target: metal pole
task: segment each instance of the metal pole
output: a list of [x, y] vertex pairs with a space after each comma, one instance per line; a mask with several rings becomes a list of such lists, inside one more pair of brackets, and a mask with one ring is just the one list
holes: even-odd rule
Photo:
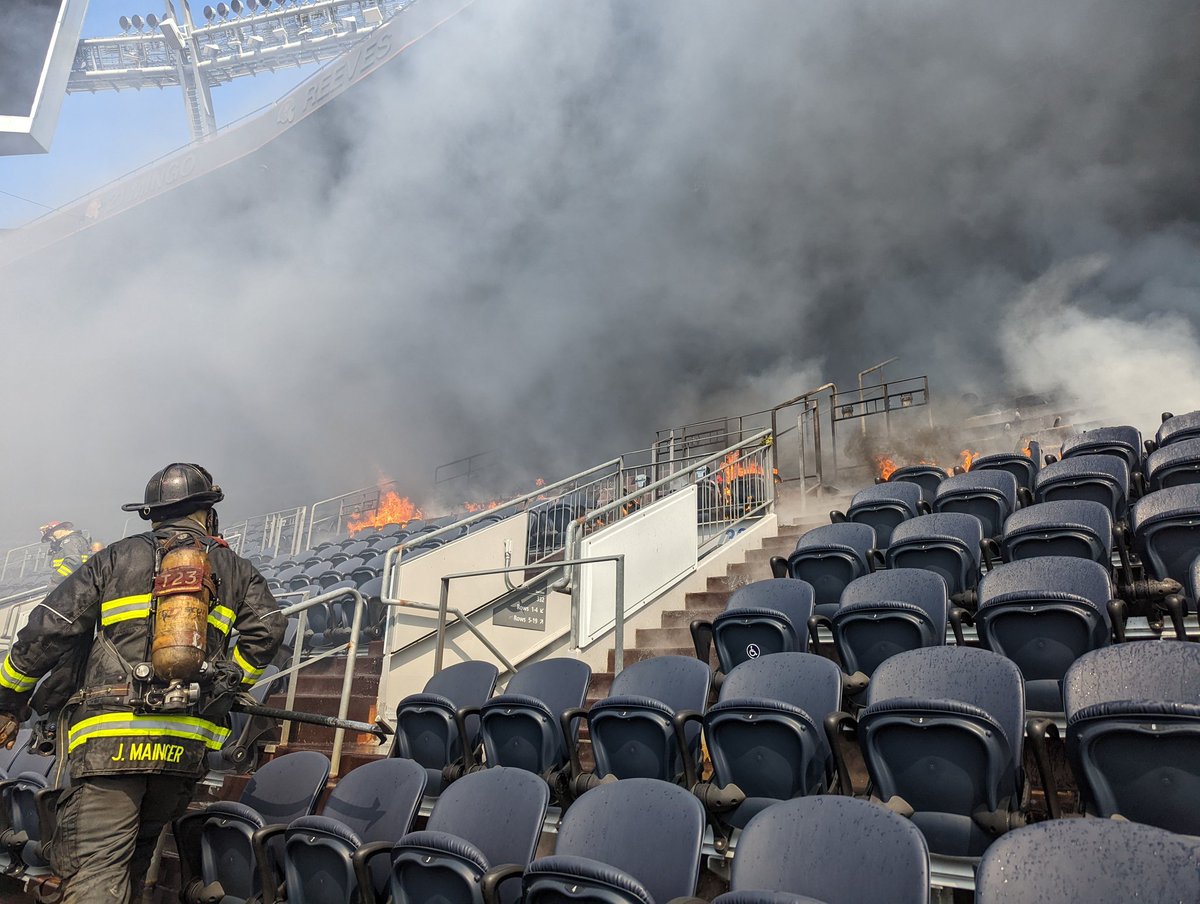
[[625, 610], [624, 588], [625, 580], [624, 572], [625, 568], [624, 555], [616, 556], [615, 566], [616, 606], [614, 640], [615, 645], [614, 658], [614, 675], [618, 674], [624, 669], [624, 632]]
[[[358, 646], [365, 600], [358, 590], [349, 591], [355, 599], [355, 606], [350, 637], [346, 654], [347, 660], [338, 715], [338, 720], [345, 721], [348, 714], [349, 703], [354, 674], [354, 667]], [[338, 775], [345, 731], [343, 727], [336, 728], [331, 756], [331, 775]]]
[[[296, 640], [293, 650], [292, 667], [286, 699], [286, 708], [290, 710], [294, 709], [296, 692], [298, 670], [301, 662], [305, 628], [307, 623], [307, 609], [299, 611], [299, 618], [297, 627]], [[282, 728], [280, 745], [286, 745], [290, 736], [291, 725], [290, 721], [285, 721]]]
[[434, 666], [434, 674], [438, 674], [442, 670], [443, 664], [449, 589], [450, 576], [444, 576], [441, 580], [438, 611], [438, 621], [436, 635], [436, 644]]

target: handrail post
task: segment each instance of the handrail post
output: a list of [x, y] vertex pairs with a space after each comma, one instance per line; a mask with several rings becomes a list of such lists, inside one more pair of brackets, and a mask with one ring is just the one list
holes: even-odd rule
[[[346, 663], [338, 715], [339, 720], [346, 721], [348, 714], [350, 697], [354, 675], [354, 669], [359, 641], [365, 599], [357, 589], [349, 591], [355, 600], [355, 606], [350, 636], [346, 654]], [[339, 774], [340, 761], [345, 732], [345, 728], [337, 728], [335, 732], [331, 756], [331, 774], [335, 776]]]
[[614, 639], [615, 644], [614, 659], [614, 675], [618, 674], [624, 669], [624, 632], [625, 610], [625, 557], [623, 553], [615, 557], [616, 617]]
[[434, 674], [438, 674], [442, 670], [443, 664], [450, 576], [442, 576], [441, 581], [439, 599], [438, 618], [434, 666]]
[[[307, 623], [307, 609], [302, 609], [299, 613], [295, 645], [293, 649], [292, 664], [293, 670], [290, 675], [285, 708], [293, 711], [295, 701], [298, 671], [301, 663], [304, 640], [304, 635]], [[281, 732], [281, 746], [286, 745], [290, 737], [291, 721], [289, 720], [284, 722]]]

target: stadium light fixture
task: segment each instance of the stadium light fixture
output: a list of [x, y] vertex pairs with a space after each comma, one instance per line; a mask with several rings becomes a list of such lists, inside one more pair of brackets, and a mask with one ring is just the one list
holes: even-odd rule
[[216, 11], [218, 16], [223, 19], [227, 19], [230, 11], [228, 6], [223, 2], [217, 3]]
[[157, 15], [153, 13], [148, 13], [145, 18], [146, 23], [151, 29], [155, 29], [159, 26], [160, 21]]
[[145, 23], [141, 16], [137, 14], [132, 16], [131, 21], [134, 29], [140, 32], [143, 30]]
[[210, 5], [206, 5], [203, 9], [203, 14], [206, 20], [210, 22], [212, 21], [216, 14], [214, 8]]
[[123, 32], [128, 33], [132, 26], [131, 21], [128, 16], [123, 15], [119, 17], [118, 23]]
[[240, 16], [244, 8], [241, 0], [231, 0], [230, 4], [230, 9], [233, 14], [237, 16]]

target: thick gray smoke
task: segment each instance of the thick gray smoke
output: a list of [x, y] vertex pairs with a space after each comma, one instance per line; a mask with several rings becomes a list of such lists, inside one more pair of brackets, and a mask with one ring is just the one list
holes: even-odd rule
[[[478, 2], [468, 11], [272, 148], [0, 274], [6, 321], [0, 379], [6, 387], [3, 538], [20, 543], [42, 519], [61, 516], [119, 531], [113, 507], [138, 495], [148, 473], [173, 458], [206, 462], [230, 493], [227, 518], [302, 503], [392, 475], [421, 495], [437, 463], [494, 449], [550, 478], [648, 442], [657, 426], [764, 406], [900, 353], [893, 375], [928, 372], [941, 396], [1047, 391], [1107, 398], [1115, 415], [1149, 428], [1160, 407], [1200, 408], [1200, 257], [1200, 56], [1194, 52], [1200, 8], [1190, 2], [769, 2]], [[1041, 303], [1044, 275], [1084, 256], [1087, 273]]]

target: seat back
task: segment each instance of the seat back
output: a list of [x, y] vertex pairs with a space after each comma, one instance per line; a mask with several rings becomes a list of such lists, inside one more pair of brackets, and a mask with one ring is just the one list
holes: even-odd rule
[[1010, 658], [1018, 665], [1024, 678], [1027, 708], [1039, 711], [1062, 712], [1062, 681], [1070, 665], [1084, 653], [1109, 644], [1112, 628], [1106, 605], [1114, 594], [1107, 568], [1092, 561], [1071, 557], [1045, 556], [1001, 565], [983, 577], [979, 586], [979, 600], [975, 621], [983, 647]]
[[807, 647], [807, 620], [813, 614], [815, 597], [813, 587], [804, 580], [779, 578], [753, 582], [738, 589], [730, 596], [725, 611], [713, 619], [713, 640], [721, 670], [726, 673], [747, 660], [772, 653], [804, 651]]
[[[675, 713], [687, 710], [704, 712], [712, 676], [708, 665], [690, 657], [672, 655], [643, 660], [627, 667], [612, 680], [611, 696], [594, 704], [588, 714], [589, 732], [597, 775], [615, 775], [620, 779], [642, 777], [673, 781], [683, 770], [682, 754], [679, 750], [672, 720]], [[691, 722], [687, 727], [686, 740], [693, 753], [698, 753], [699, 726]]]
[[983, 526], [976, 516], [957, 513], [941, 513], [921, 516], [901, 524], [893, 533], [892, 542], [885, 554], [888, 569], [911, 568], [932, 571], [942, 577], [951, 596], [975, 587], [979, 576], [980, 564], [980, 541], [983, 536]]
[[578, 659], [552, 658], [525, 666], [516, 672], [503, 693], [485, 702], [481, 710], [481, 735], [488, 765], [517, 767], [541, 775], [566, 763], [569, 754], [560, 724], [560, 717], [565, 711], [583, 706], [592, 669]]
[[936, 513], [957, 513], [973, 515], [980, 520], [985, 536], [1000, 536], [1004, 521], [1017, 508], [1017, 482], [1013, 475], [1004, 470], [986, 470], [977, 472], [973, 471], [945, 478], [939, 485], [932, 507]]
[[946, 471], [936, 466], [919, 464], [897, 468], [888, 478], [886, 482], [893, 483], [914, 483], [921, 489], [922, 500], [932, 505], [939, 484], [947, 475]]
[[1189, 835], [1200, 835], [1200, 646], [1178, 641], [1149, 641], [1115, 645], [1086, 654], [1068, 670], [1063, 686], [1067, 720], [1067, 751], [1081, 785], [1088, 811], [1107, 818], [1115, 815]]
[[870, 676], [882, 661], [902, 651], [944, 644], [949, 605], [946, 581], [936, 572], [912, 568], [895, 568], [863, 576], [850, 583], [843, 592], [840, 606], [833, 618], [833, 635], [843, 667], [848, 673], [861, 672]]
[[[378, 842], [397, 842], [409, 829], [422, 799], [426, 783], [426, 771], [412, 760], [385, 758], [359, 766], [340, 779], [331, 792], [319, 816], [301, 817], [290, 824], [284, 838], [286, 897], [290, 904], [340, 904], [357, 899], [358, 883], [351, 859], [355, 850], [363, 844]], [[378, 858], [372, 863], [375, 891], [379, 893], [385, 890], [388, 872], [386, 863]]]
[[736, 784], [748, 798], [789, 799], [796, 796], [822, 792], [828, 785], [832, 766], [831, 753], [823, 729], [824, 718], [839, 709], [843, 676], [837, 665], [825, 658], [794, 651], [747, 661], [731, 671], [722, 684], [719, 701], [705, 715], [705, 737], [718, 785]]
[[[593, 904], [626, 900], [659, 904], [696, 893], [705, 820], [703, 805], [685, 789], [651, 779], [633, 779], [595, 787], [580, 797], [564, 815], [557, 838], [555, 856], [535, 861], [525, 873], [523, 904], [546, 904], [565, 901]], [[613, 897], [614, 889], [625, 893], [625, 897]]]
[[1163, 579], [1167, 578], [1185, 582], [1191, 565], [1200, 546], [1200, 485], [1184, 485], [1148, 493], [1130, 509], [1130, 525], [1134, 534], [1134, 545], [1151, 575]]
[[1200, 438], [1200, 410], [1174, 416], [1162, 422], [1156, 433], [1156, 442], [1159, 449], [1178, 442]]
[[922, 499], [921, 488], [915, 483], [901, 481], [882, 483], [866, 487], [855, 494], [846, 512], [847, 520], [871, 526], [875, 532], [875, 541], [879, 549], [886, 548], [896, 525], [919, 514], [918, 506]]
[[1149, 455], [1146, 462], [1147, 481], [1150, 491], [1181, 485], [1200, 483], [1200, 435], [1194, 438], [1181, 440], [1159, 449]]
[[870, 571], [869, 555], [875, 544], [874, 530], [868, 525], [848, 522], [817, 527], [802, 535], [788, 561], [789, 576], [809, 582], [813, 587], [815, 605], [828, 606], [837, 603], [844, 588], [850, 581]]
[[[497, 666], [481, 661], [466, 661], [449, 666], [430, 678], [421, 694], [409, 695], [398, 704], [396, 716], [396, 732], [390, 755], [416, 760], [428, 769], [438, 770], [464, 756], [463, 740], [459, 736], [455, 715], [458, 708], [479, 707], [492, 695], [498, 675]], [[471, 716], [466, 720], [467, 748], [474, 747], [478, 742], [478, 716]]]
[[1122, 459], [1129, 471], [1139, 470], [1142, 462], [1143, 445], [1140, 432], [1132, 426], [1113, 426], [1092, 429], [1074, 435], [1063, 441], [1061, 450], [1063, 459], [1071, 458], [1081, 455], [1106, 455]]
[[1003, 824], [1020, 805], [1025, 708], [1021, 674], [1013, 663], [997, 654], [973, 648], [941, 646], [900, 653], [879, 665], [867, 690], [867, 705], [860, 718], [860, 743], [876, 795], [885, 800], [898, 795], [914, 809], [913, 821], [925, 835], [931, 851], [952, 856], [977, 856], [990, 842], [994, 825]]
[[[294, 820], [312, 813], [328, 778], [330, 763], [324, 754], [313, 751], [299, 751], [274, 759], [260, 768], [248, 782], [238, 803], [220, 802], [209, 806], [200, 833], [201, 874], [205, 884], [220, 882], [227, 896], [234, 900], [246, 900], [259, 892], [259, 878], [252, 840], [253, 833], [259, 828], [273, 824], [289, 824]], [[282, 843], [272, 850], [282, 857]]]
[[1106, 567], [1110, 567], [1113, 544], [1113, 520], [1110, 510], [1102, 503], [1086, 500], [1064, 500], [1052, 502], [1042, 502], [1017, 511], [1006, 520], [1001, 545], [1003, 559], [1009, 562], [1041, 556], [1068, 556], [1088, 559]]
[[1034, 494], [1038, 502], [1069, 500], [1084, 500], [1098, 502], [1107, 507], [1115, 520], [1126, 516], [1130, 477], [1128, 466], [1121, 457], [1109, 455], [1078, 455], [1046, 466], [1039, 472], [1035, 481]]
[[[394, 848], [390, 884], [394, 904], [420, 904], [443, 901], [458, 904], [482, 904], [481, 880], [489, 868], [506, 864], [527, 865], [534, 858], [549, 800], [549, 788], [543, 780], [525, 770], [497, 767], [466, 775], [449, 786], [440, 797], [424, 831], [407, 834]], [[514, 881], [500, 886], [501, 900], [511, 904], [519, 897], [519, 883]]]
[[978, 472], [990, 470], [1000, 470], [1011, 474], [1016, 479], [1018, 486], [1032, 491], [1035, 477], [1039, 469], [1039, 462], [1032, 456], [1017, 452], [1008, 452], [985, 455], [975, 458], [971, 463], [970, 472]]
[[797, 799], [776, 805], [753, 817], [740, 836], [732, 869], [730, 891], [781, 892], [841, 904], [927, 904], [929, 893], [930, 872], [928, 847], [922, 833], [907, 819], [869, 802], [842, 796], [822, 796]]
[[1196, 869], [1200, 851], [1197, 841], [1148, 826], [1097, 819], [1050, 820], [1012, 831], [996, 841], [981, 857], [975, 885], [975, 904], [1022, 904], [1043, 899], [1051, 888], [1055, 904], [1125, 904], [1133, 900], [1187, 902], [1200, 900], [1200, 870]]

